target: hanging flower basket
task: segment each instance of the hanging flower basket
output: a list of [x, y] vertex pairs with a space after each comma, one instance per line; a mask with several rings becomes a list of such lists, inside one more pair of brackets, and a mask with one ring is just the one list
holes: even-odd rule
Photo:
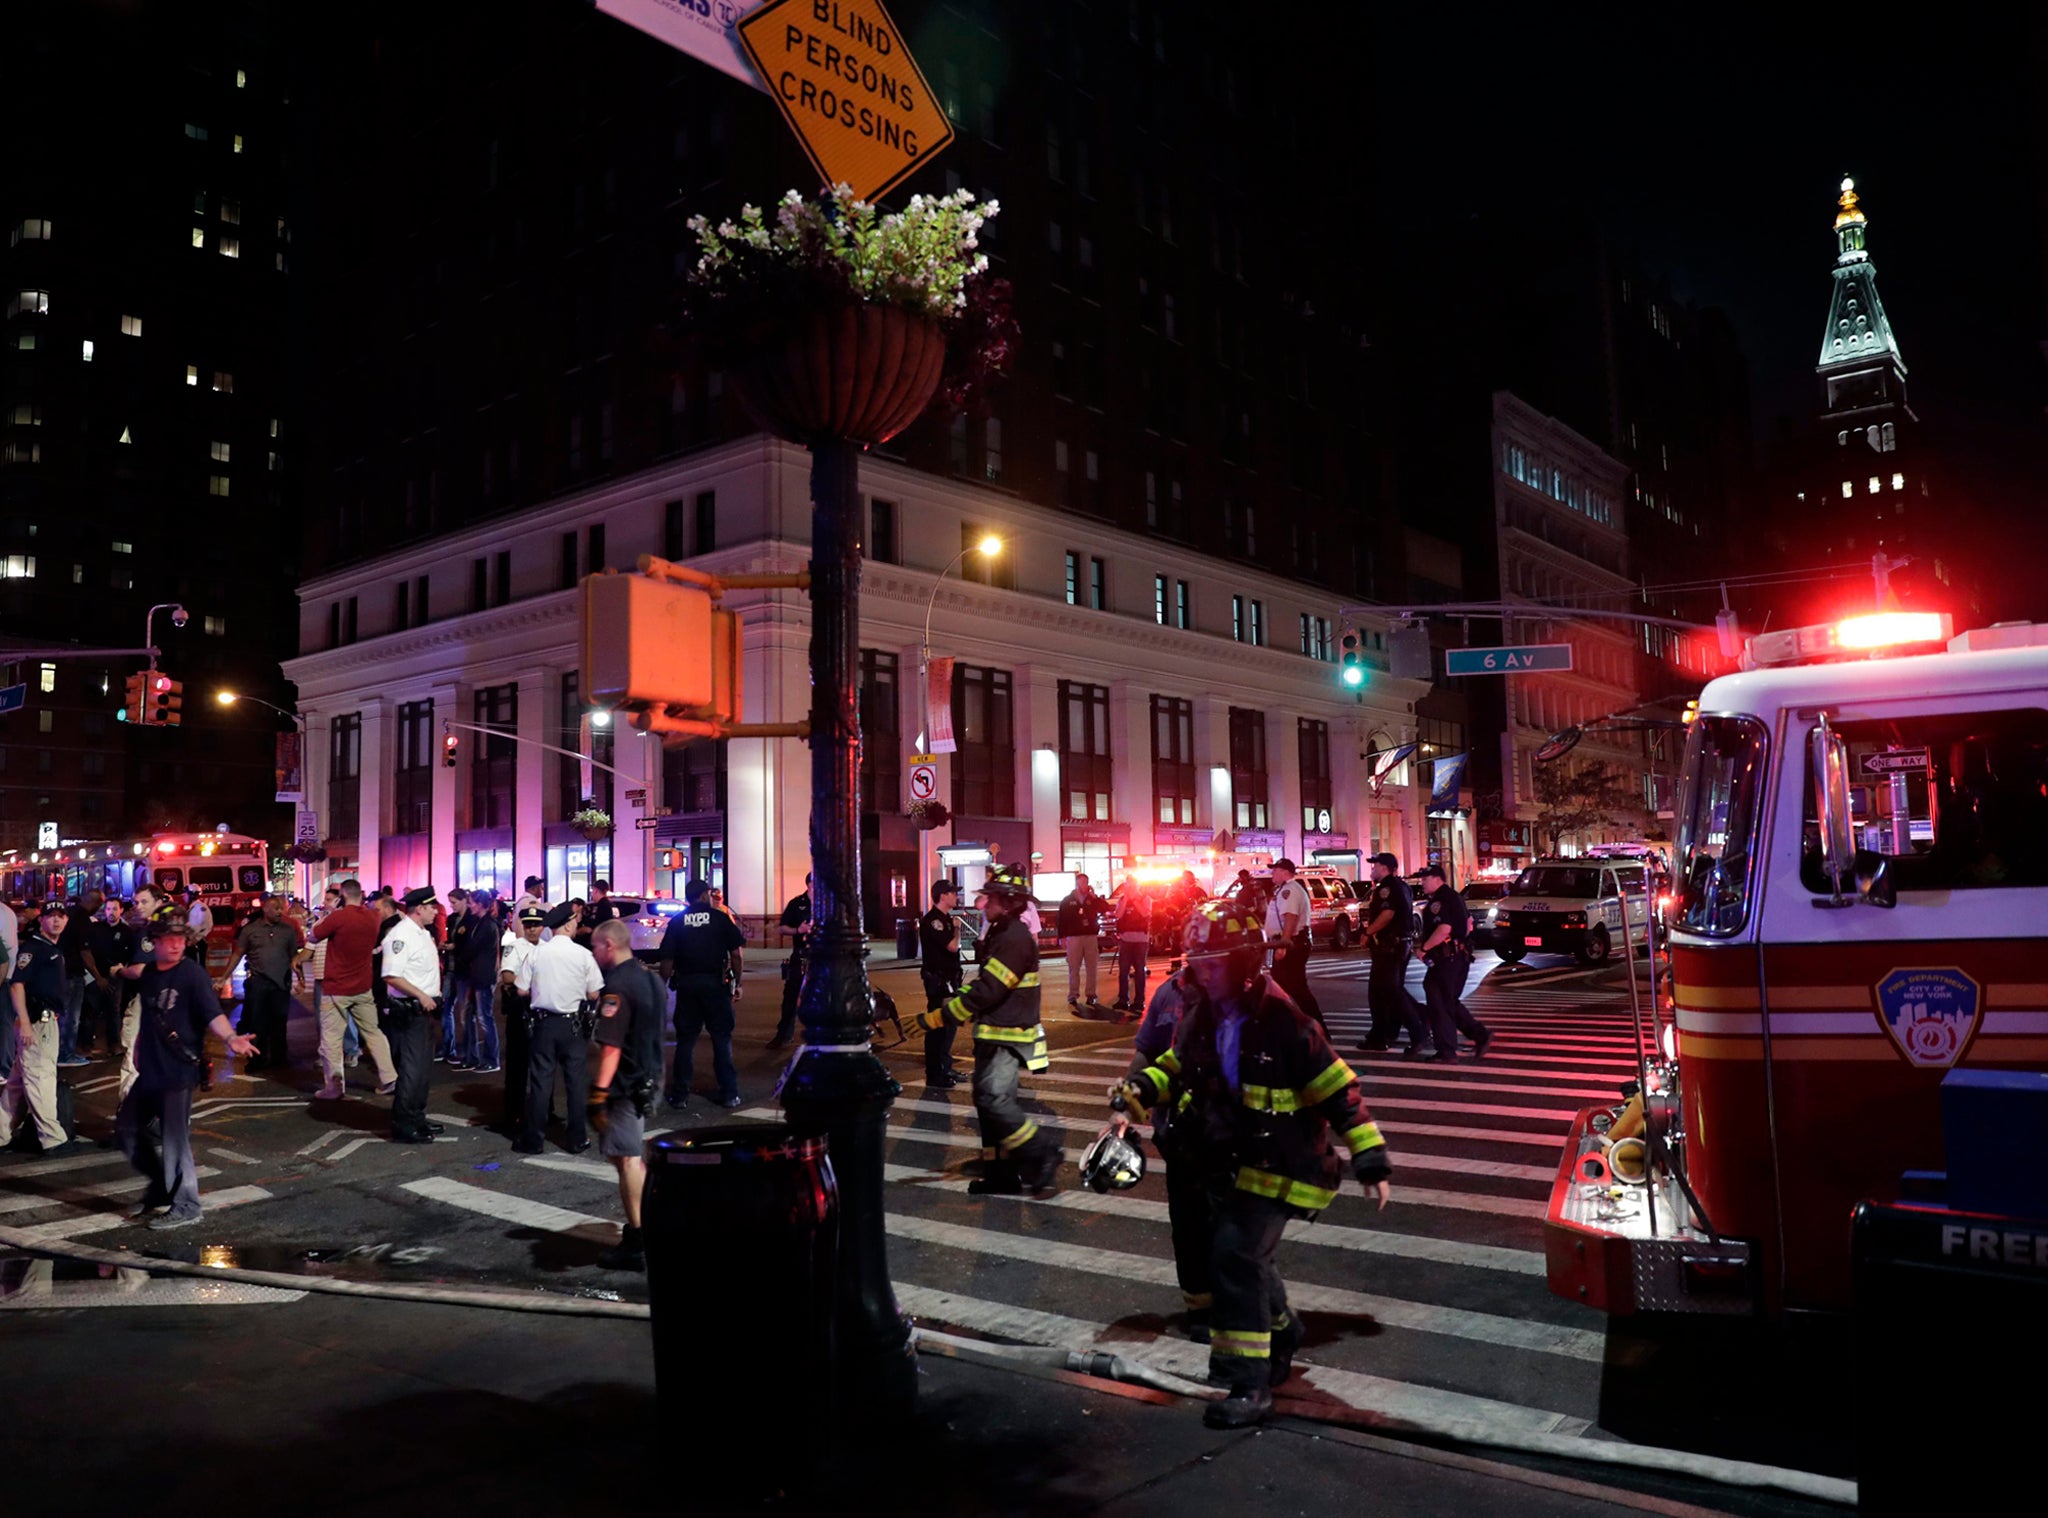
[[772, 223], [757, 206], [744, 207], [737, 222], [691, 219], [702, 253], [685, 286], [684, 320], [760, 427], [796, 442], [840, 437], [863, 445], [884, 442], [918, 419], [943, 384], [948, 404], [964, 408], [1007, 362], [1015, 340], [1006, 282], [987, 278], [987, 257], [977, 251], [978, 231], [999, 208], [993, 201], [977, 206], [965, 191], [942, 197], [913, 196], [904, 212], [884, 216], [842, 185], [813, 201], [792, 190], [775, 207]]
[[910, 803], [907, 814], [919, 831], [930, 831], [946, 824], [952, 818], [949, 810], [943, 802], [932, 800], [923, 800]]
[[301, 863], [312, 864], [324, 861], [329, 857], [323, 845], [317, 842], [305, 843], [296, 842], [283, 851], [290, 858]]
[[587, 839], [594, 842], [609, 837], [613, 829], [613, 820], [611, 816], [592, 802], [587, 802], [567, 820]]

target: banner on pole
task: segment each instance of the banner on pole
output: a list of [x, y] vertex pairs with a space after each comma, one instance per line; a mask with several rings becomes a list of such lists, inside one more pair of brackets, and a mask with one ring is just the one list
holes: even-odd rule
[[1458, 805], [1462, 777], [1469, 755], [1461, 753], [1437, 759], [1434, 766], [1432, 793], [1429, 804], [1431, 810], [1454, 808]]
[[276, 801], [280, 803], [295, 803], [304, 800], [303, 763], [301, 733], [294, 731], [277, 733], [275, 752]]
[[949, 656], [930, 658], [927, 671], [925, 732], [928, 740], [926, 750], [933, 754], [957, 752], [957, 747], [952, 730], [952, 695], [954, 659]]

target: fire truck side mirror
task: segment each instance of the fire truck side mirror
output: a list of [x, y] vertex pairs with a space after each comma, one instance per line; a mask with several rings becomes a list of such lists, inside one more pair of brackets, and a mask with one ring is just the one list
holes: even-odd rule
[[1810, 768], [1814, 789], [1814, 814], [1819, 826], [1823, 869], [1833, 897], [1816, 905], [1843, 906], [1850, 902], [1843, 889], [1856, 868], [1845, 744], [1822, 713], [1810, 736]]
[[1858, 850], [1855, 855], [1855, 871], [1860, 894], [1863, 901], [1872, 906], [1888, 909], [1897, 907], [1897, 885], [1892, 873], [1890, 861], [1883, 856], [1872, 851]]

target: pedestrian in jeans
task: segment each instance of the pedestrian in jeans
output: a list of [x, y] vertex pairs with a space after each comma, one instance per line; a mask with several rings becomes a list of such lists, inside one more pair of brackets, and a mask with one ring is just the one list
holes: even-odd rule
[[1118, 996], [1114, 1009], [1142, 1015], [1146, 1008], [1146, 990], [1149, 977], [1148, 959], [1151, 939], [1152, 904], [1149, 897], [1133, 882], [1127, 882], [1117, 918], [1118, 946]]
[[460, 934], [451, 933], [449, 961], [455, 980], [455, 997], [466, 1006], [467, 1019], [462, 1028], [453, 1065], [489, 1074], [500, 1069], [500, 1044], [494, 1005], [499, 976], [502, 930], [489, 891], [471, 892], [468, 915], [463, 919]]
[[[197, 1171], [191, 1147], [191, 1122], [195, 1091], [206, 1079], [205, 1036], [211, 1030], [233, 1054], [260, 1058], [260, 1047], [252, 1037], [237, 1033], [222, 1010], [202, 966], [185, 956], [188, 923], [174, 916], [153, 928], [152, 964], [132, 966], [125, 973], [139, 978], [141, 1011], [137, 1039], [138, 1078], [122, 1100], [116, 1118], [116, 1132], [124, 1154], [146, 1181], [145, 1194], [127, 1215], [138, 1220], [160, 1211], [147, 1225], [156, 1230], [196, 1224], [202, 1214]], [[160, 1126], [160, 1142], [148, 1132], [153, 1119]]]
[[384, 925], [382, 914], [364, 904], [361, 884], [353, 879], [340, 883], [339, 904], [313, 925], [313, 936], [326, 953], [319, 1008], [321, 1068], [324, 1082], [315, 1099], [336, 1101], [346, 1094], [345, 1027], [355, 1030], [371, 1056], [381, 1094], [395, 1090], [396, 1071], [389, 1043], [378, 1022], [374, 985], [374, 957]]
[[60, 1018], [57, 1064], [60, 1068], [86, 1066], [92, 1062], [78, 1050], [78, 1038], [85, 991], [88, 981], [83, 956], [89, 925], [104, 908], [104, 896], [99, 890], [90, 890], [68, 917], [59, 945], [65, 959], [66, 989]]
[[469, 893], [460, 887], [450, 890], [447, 914], [437, 926], [436, 939], [443, 949], [444, 983], [447, 994], [442, 998], [440, 1033], [435, 1055], [436, 1062], [460, 1064], [462, 1038], [457, 1017], [462, 1001], [458, 962], [473, 926], [469, 911]]

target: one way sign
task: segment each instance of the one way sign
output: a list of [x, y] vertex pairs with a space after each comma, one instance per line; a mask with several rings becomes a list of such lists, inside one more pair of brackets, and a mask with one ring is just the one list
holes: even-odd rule
[[1867, 753], [1859, 759], [1859, 768], [1862, 774], [1873, 777], [1916, 772], [1925, 773], [1931, 771], [1931, 756], [1929, 748], [1919, 748]]

